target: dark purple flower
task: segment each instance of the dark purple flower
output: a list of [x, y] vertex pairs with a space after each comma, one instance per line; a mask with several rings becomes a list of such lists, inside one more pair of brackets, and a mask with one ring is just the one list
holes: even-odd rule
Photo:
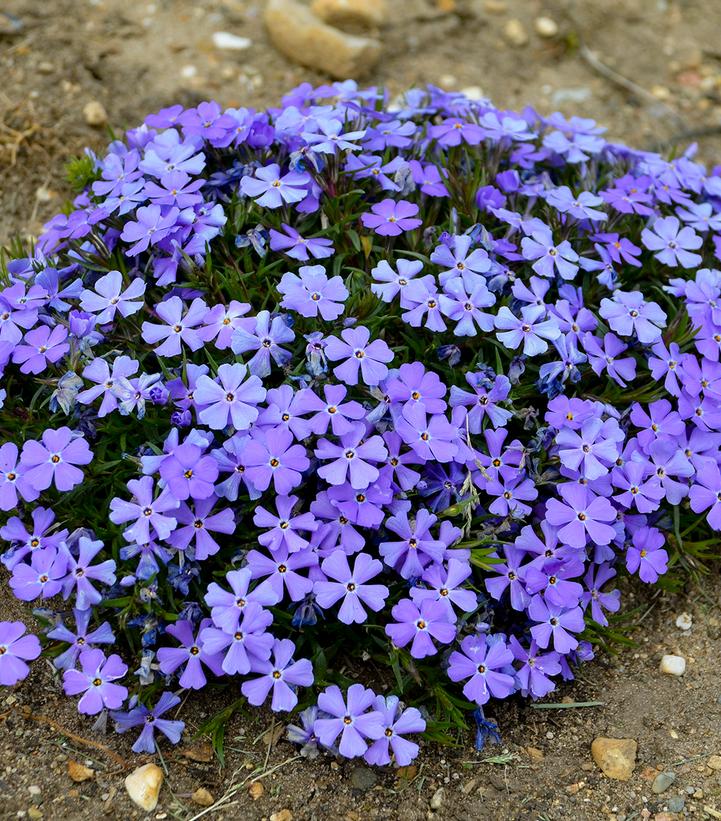
[[113, 711], [111, 715], [116, 725], [117, 732], [123, 733], [132, 728], [142, 726], [141, 732], [131, 749], [137, 753], [143, 753], [154, 754], [156, 750], [155, 730], [160, 731], [173, 744], [178, 744], [185, 726], [184, 721], [165, 719], [160, 717], [181, 702], [180, 697], [166, 690], [161, 695], [154, 707], [150, 708], [139, 702], [135, 704], [131, 701], [130, 709], [126, 712]]

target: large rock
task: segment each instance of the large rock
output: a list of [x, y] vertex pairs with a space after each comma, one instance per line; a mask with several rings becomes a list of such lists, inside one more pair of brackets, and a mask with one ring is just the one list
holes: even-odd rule
[[629, 780], [634, 769], [637, 750], [637, 742], [632, 739], [621, 739], [598, 737], [592, 743], [591, 748], [592, 756], [595, 762], [607, 777], [618, 780], [625, 781]]
[[386, 0], [314, 0], [311, 6], [312, 11], [325, 22], [331, 25], [343, 27], [347, 25], [373, 27], [381, 26], [387, 21], [388, 9]]
[[125, 786], [128, 793], [133, 802], [147, 812], [153, 811], [157, 806], [160, 789], [163, 781], [163, 772], [157, 765], [150, 763], [139, 767], [127, 776], [125, 780]]
[[337, 79], [359, 79], [370, 72], [379, 59], [381, 49], [380, 42], [374, 38], [351, 35], [324, 23], [308, 8], [293, 0], [269, 0], [264, 17], [270, 38], [276, 48], [288, 58], [298, 63], [324, 72]]

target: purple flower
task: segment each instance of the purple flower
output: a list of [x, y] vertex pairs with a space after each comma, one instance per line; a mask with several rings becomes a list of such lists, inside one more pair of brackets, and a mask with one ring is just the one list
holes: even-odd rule
[[82, 651], [97, 644], [114, 644], [116, 640], [110, 624], [103, 621], [98, 627], [91, 631], [87, 630], [94, 610], [89, 608], [84, 610], [74, 609], [73, 614], [75, 622], [75, 633], [71, 630], [61, 621], [51, 630], [47, 634], [48, 638], [68, 643], [70, 646], [53, 660], [54, 666], [60, 670], [66, 670], [75, 667], [79, 656]]
[[307, 659], [292, 660], [296, 648], [292, 641], [286, 639], [276, 640], [273, 646], [271, 658], [267, 661], [253, 660], [252, 671], [261, 674], [256, 678], [252, 678], [242, 683], [241, 690], [251, 705], [260, 706], [267, 698], [272, 689], [271, 709], [275, 712], [292, 710], [298, 702], [296, 688], [300, 686], [309, 687], [313, 682], [313, 672], [311, 662]]
[[586, 479], [593, 480], [607, 474], [619, 455], [619, 447], [624, 437], [615, 419], [603, 420], [596, 417], [585, 422], [579, 432], [568, 428], [561, 429], [556, 438], [559, 457], [563, 466], [577, 472]]
[[211, 582], [204, 598], [205, 603], [211, 608], [211, 616], [213, 624], [227, 634], [234, 634], [237, 630], [245, 607], [250, 603], [265, 605], [277, 603], [276, 595], [268, 595], [257, 588], [251, 591], [249, 590], [252, 574], [250, 567], [245, 567], [239, 570], [232, 570], [227, 572], [225, 577], [231, 589], [230, 591], [224, 590], [215, 582]]
[[59, 548], [67, 563], [67, 574], [63, 586], [63, 596], [66, 600], [74, 589], [75, 593], [75, 607], [80, 610], [84, 610], [97, 604], [102, 600], [102, 596], [92, 583], [93, 581], [108, 586], [113, 585], [116, 579], [115, 573], [116, 563], [112, 558], [91, 566], [92, 561], [104, 547], [103, 541], [98, 540], [94, 541], [85, 536], [81, 536], [77, 543], [77, 559], [64, 542]]
[[[493, 564], [492, 571], [500, 575], [488, 576], [484, 581], [487, 590], [494, 599], [499, 600], [505, 591], [509, 590], [511, 607], [518, 611], [524, 611], [528, 605], [531, 597], [527, 591], [525, 583], [525, 574], [527, 567], [521, 564], [527, 555], [526, 550], [512, 545], [504, 545], [503, 550], [504, 563]], [[523, 531], [533, 530], [528, 525]]]
[[440, 563], [445, 555], [446, 546], [443, 541], [432, 536], [430, 529], [437, 521], [437, 516], [422, 508], [415, 512], [414, 519], [409, 519], [407, 511], [400, 511], [386, 520], [385, 526], [388, 530], [400, 537], [400, 541], [385, 541], [380, 544], [379, 553], [387, 565], [395, 569], [405, 579], [417, 578], [423, 575], [424, 570], [431, 562]]
[[31, 634], [26, 634], [26, 627], [21, 621], [0, 621], [0, 685], [11, 686], [26, 678], [29, 673], [29, 667], [26, 661], [37, 659], [41, 652], [40, 642], [36, 636]]
[[158, 317], [163, 320], [163, 324], [143, 322], [142, 329], [142, 338], [148, 343], [153, 345], [164, 340], [155, 350], [156, 356], [163, 357], [178, 356], [181, 352], [183, 342], [194, 352], [203, 346], [203, 339], [198, 328], [203, 322], [208, 312], [207, 304], [200, 298], [194, 299], [187, 311], [183, 314], [185, 305], [182, 299], [176, 295], [156, 305], [155, 311]]
[[334, 368], [334, 374], [342, 382], [348, 385], [358, 385], [360, 377], [367, 386], [377, 386], [388, 374], [386, 363], [392, 362], [394, 354], [382, 339], [375, 339], [370, 343], [370, 332], [363, 326], [345, 329], [341, 333], [341, 339], [332, 336], [327, 338], [325, 352], [330, 361], [346, 360]]
[[138, 372], [139, 362], [125, 355], [121, 355], [112, 360], [112, 370], [104, 358], [96, 357], [85, 367], [82, 373], [82, 377], [96, 383], [93, 387], [79, 392], [76, 397], [78, 402], [82, 404], [90, 404], [99, 397], [103, 397], [100, 407], [97, 412], [99, 419], [119, 408], [119, 400], [116, 389], [122, 380], [126, 380]]
[[387, 697], [377, 695], [372, 705], [374, 710], [381, 714], [384, 728], [383, 735], [369, 746], [364, 755], [365, 761], [372, 765], [384, 766], [391, 762], [391, 753], [397, 767], [407, 766], [415, 759], [419, 751], [419, 745], [402, 737], [410, 733], [423, 733], [426, 728], [426, 722], [417, 708], [410, 707], [404, 709], [397, 696], [392, 695]]
[[319, 315], [328, 322], [337, 319], [344, 311], [344, 303], [349, 294], [340, 276], [334, 276], [329, 280], [322, 265], [315, 266], [300, 266], [299, 275], [287, 271], [283, 276], [276, 289], [285, 296], [281, 303], [281, 307], [296, 311], [305, 317], [315, 317]]
[[612, 330], [622, 336], [631, 336], [635, 334], [640, 342], [644, 344], [656, 343], [661, 337], [661, 330], [666, 324], [666, 313], [655, 303], [646, 301], [640, 291], [633, 291], [627, 292], [615, 291], [612, 299], [602, 298], [600, 306], [600, 315], [607, 320]]
[[185, 726], [184, 721], [165, 719], [160, 717], [181, 702], [180, 697], [170, 692], [164, 691], [153, 708], [149, 708], [138, 702], [126, 712], [111, 712], [112, 717], [115, 722], [117, 732], [122, 733], [136, 727], [142, 726], [142, 730], [139, 736], [131, 748], [135, 753], [143, 753], [154, 754], [156, 750], [156, 742], [154, 734], [157, 729], [173, 744], [178, 744]]
[[454, 235], [447, 244], [443, 242], [436, 247], [432, 253], [430, 258], [433, 263], [444, 269], [440, 274], [440, 283], [444, 287], [449, 280], [460, 277], [470, 290], [484, 281], [480, 275], [488, 272], [491, 267], [491, 262], [486, 251], [481, 248], [476, 248], [470, 252], [473, 239], [469, 234]]
[[318, 556], [312, 550], [303, 550], [288, 554], [287, 548], [282, 547], [270, 557], [258, 551], [253, 550], [248, 553], [247, 559], [252, 579], [264, 579], [253, 592], [259, 601], [265, 600], [272, 604], [278, 604], [283, 601], [286, 591], [291, 601], [300, 601], [313, 590], [313, 580], [295, 571], [317, 566]]
[[632, 382], [636, 377], [636, 361], [631, 357], [619, 358], [619, 354], [627, 350], [628, 346], [612, 333], [608, 333], [601, 339], [587, 332], [582, 339], [584, 349], [588, 357], [589, 363], [596, 374], [600, 376], [604, 371], [622, 387], [626, 387], [628, 382]]
[[458, 452], [458, 433], [443, 414], [434, 414], [429, 417], [419, 404], [407, 405], [403, 409], [402, 414], [395, 419], [395, 428], [405, 443], [412, 447], [414, 451], [421, 460], [428, 461], [451, 462]]
[[626, 555], [626, 568], [631, 573], [638, 573], [641, 580], [647, 583], [654, 583], [667, 571], [668, 559], [668, 553], [663, 547], [665, 540], [664, 536], [658, 529], [651, 527], [641, 527], [633, 533], [632, 543], [628, 548]]
[[128, 669], [117, 654], [112, 654], [106, 659], [102, 649], [85, 649], [79, 656], [81, 670], [71, 669], [65, 671], [63, 675], [63, 687], [67, 696], [83, 694], [78, 703], [78, 711], [83, 714], [96, 715], [105, 708], [113, 710], [120, 708], [127, 697], [128, 691], [126, 687], [112, 682], [124, 677]]
[[422, 225], [422, 220], [414, 218], [419, 210], [418, 206], [405, 200], [395, 201], [391, 199], [387, 199], [373, 205], [370, 212], [362, 213], [361, 220], [364, 226], [374, 230], [379, 236], [397, 236], [406, 231], [412, 230]]
[[561, 331], [555, 318], [540, 321], [545, 315], [545, 309], [532, 305], [528, 305], [521, 308], [521, 318], [516, 317], [507, 306], [502, 306], [495, 318], [495, 326], [501, 331], [496, 334], [497, 338], [508, 348], [515, 350], [523, 344], [523, 354], [527, 356], [534, 356], [544, 353], [549, 349], [546, 340], [557, 340], [561, 335]]
[[123, 291], [123, 275], [118, 270], [113, 270], [97, 279], [94, 286], [94, 291], [87, 289], [81, 293], [81, 309], [98, 314], [96, 320], [99, 325], [113, 321], [117, 311], [124, 317], [127, 317], [141, 310], [143, 306], [142, 298], [145, 293], [146, 286], [142, 279], [135, 277]]
[[319, 435], [327, 434], [329, 425], [336, 436], [341, 436], [352, 430], [354, 423], [366, 417], [366, 410], [357, 402], [352, 400], [343, 401], [347, 395], [347, 388], [342, 385], [325, 384], [323, 388], [324, 399], [319, 398], [311, 389], [305, 389], [297, 393], [296, 412], [314, 414], [307, 420], [307, 425], [311, 433]]
[[158, 496], [154, 499], [154, 483], [152, 477], [144, 476], [139, 479], [128, 481], [128, 488], [131, 492], [135, 501], [128, 502], [116, 497], [111, 500], [109, 518], [115, 524], [132, 522], [131, 526], [126, 529], [123, 534], [127, 541], [148, 544], [154, 536], [165, 541], [177, 525], [176, 517], [164, 515], [179, 508], [179, 501], [168, 488], [163, 489]]
[[338, 612], [338, 619], [345, 624], [362, 623], [368, 617], [363, 605], [376, 612], [381, 610], [390, 592], [385, 585], [366, 583], [377, 575], [383, 570], [382, 563], [365, 552], [358, 553], [355, 558], [354, 569], [351, 571], [346, 554], [343, 550], [335, 550], [321, 564], [321, 569], [326, 577], [335, 581], [321, 580], [314, 582], [314, 592], [318, 605], [326, 610], [342, 599], [342, 603]]
[[586, 589], [581, 598], [581, 603], [585, 610], [590, 606], [592, 619], [602, 626], [608, 626], [608, 620], [605, 615], [604, 610], [611, 612], [617, 612], [620, 607], [620, 590], [614, 590], [604, 593], [602, 589], [610, 579], [616, 576], [616, 572], [607, 563], [596, 566], [590, 566], [584, 578]]
[[177, 500], [183, 501], [191, 497], [196, 500], [209, 498], [214, 493], [214, 483], [218, 477], [219, 471], [217, 463], [212, 456], [203, 456], [203, 449], [198, 445], [187, 441], [174, 449], [160, 464], [160, 475], [167, 484], [170, 491]]
[[235, 329], [242, 326], [242, 318], [252, 307], [248, 304], [235, 300], [231, 300], [228, 305], [218, 304], [209, 309], [203, 321], [203, 326], [200, 332], [205, 341], [213, 341], [216, 348], [220, 350], [226, 350], [231, 346], [232, 336]]
[[205, 627], [199, 635], [204, 650], [211, 655], [225, 653], [222, 663], [222, 670], [229, 675], [241, 674], [245, 675], [253, 669], [255, 664], [269, 659], [274, 641], [273, 636], [265, 631], [273, 623], [273, 615], [255, 602], [247, 601], [240, 611], [240, 619], [232, 633], [213, 627]]
[[553, 498], [547, 500], [546, 519], [551, 525], [559, 528], [559, 538], [571, 547], [584, 548], [589, 538], [594, 543], [607, 546], [615, 537], [617, 531], [609, 524], [616, 521], [616, 512], [606, 497], [594, 496], [590, 490], [580, 484], [563, 484], [557, 487], [563, 501]]
[[493, 426], [498, 427], [504, 426], [512, 416], [511, 412], [498, 406], [507, 399], [511, 389], [511, 383], [505, 375], [496, 375], [492, 381], [486, 375], [479, 373], [466, 373], [465, 378], [467, 382], [473, 389], [474, 393], [467, 392], [456, 386], [452, 386], [449, 401], [452, 408], [463, 406], [469, 408], [466, 416], [469, 432], [476, 434], [481, 432], [483, 419], [487, 416]]
[[244, 454], [245, 474], [248, 480], [258, 491], [265, 491], [272, 483], [277, 494], [287, 495], [301, 483], [301, 475], [310, 465], [305, 448], [299, 444], [293, 444], [294, 440], [292, 433], [286, 428], [281, 426], [270, 429], [254, 431], [245, 447]]
[[348, 688], [346, 702], [340, 689], [335, 685], [328, 686], [318, 697], [318, 709], [330, 717], [318, 717], [314, 723], [313, 730], [322, 745], [330, 748], [340, 736], [339, 751], [345, 758], [354, 758], [365, 754], [368, 747], [368, 740], [375, 741], [383, 737], [385, 731], [383, 714], [374, 707], [376, 698], [372, 690], [366, 688], [361, 684], [355, 683]]
[[202, 561], [220, 550], [220, 546], [211, 535], [211, 533], [233, 534], [236, 529], [235, 519], [233, 511], [229, 508], [210, 514], [217, 500], [214, 495], [205, 499], [195, 501], [193, 510], [185, 503], [181, 503], [177, 510], [175, 515], [180, 526], [167, 537], [167, 543], [180, 550], [187, 551], [191, 544], [193, 545], [191, 555], [198, 561]]
[[359, 130], [342, 133], [343, 123], [337, 119], [318, 118], [317, 126], [321, 133], [306, 131], [302, 132], [302, 137], [309, 144], [311, 152], [326, 154], [335, 154], [341, 151], [347, 151], [360, 150], [360, 146], [354, 144], [366, 134], [365, 130]]
[[282, 176], [279, 164], [274, 163], [267, 166], [256, 169], [254, 176], [244, 176], [241, 181], [241, 192], [254, 200], [257, 205], [273, 209], [281, 207], [284, 203], [293, 204], [298, 203], [306, 197], [311, 180], [310, 176], [305, 173], [290, 172]]
[[394, 270], [386, 260], [382, 260], [372, 269], [371, 274], [374, 281], [371, 285], [371, 291], [379, 298], [385, 302], [391, 303], [399, 293], [402, 297], [408, 286], [423, 269], [423, 263], [418, 260], [407, 260], [402, 258], [397, 260], [396, 265], [397, 270]]
[[550, 231], [546, 227], [533, 231], [531, 235], [523, 238], [521, 244], [523, 258], [530, 261], [535, 260], [531, 268], [542, 277], [553, 278], [555, 269], [564, 280], [573, 280], [578, 270], [578, 255], [573, 249], [570, 243], [566, 239], [556, 246]]
[[372, 463], [383, 462], [388, 455], [382, 438], [377, 435], [367, 437], [365, 426], [359, 422], [341, 437], [340, 445], [333, 443], [326, 439], [321, 439], [315, 451], [316, 458], [329, 462], [318, 469], [318, 475], [332, 485], [341, 485], [348, 479], [355, 490], [363, 490], [378, 479], [379, 471]]
[[121, 235], [122, 240], [133, 245], [126, 251], [128, 256], [136, 256], [167, 237], [176, 227], [180, 213], [178, 207], [172, 207], [164, 210], [157, 204], [137, 208], [136, 221], [126, 222]]
[[274, 229], [270, 229], [270, 246], [272, 250], [285, 252], [289, 257], [301, 261], [307, 261], [311, 258], [318, 259], [330, 257], [335, 252], [331, 240], [319, 237], [304, 238], [295, 228], [283, 223], [284, 234]]
[[41, 442], [30, 440], [26, 441], [21, 456], [21, 464], [24, 469], [24, 478], [35, 490], [40, 491], [47, 489], [54, 483], [56, 488], [61, 492], [68, 491], [83, 481], [83, 471], [75, 466], [88, 464], [93, 460], [93, 455], [84, 437], [74, 433], [69, 427], [62, 427], [55, 430], [49, 428], [43, 433]]
[[41, 550], [34, 551], [31, 556], [30, 564], [19, 562], [14, 567], [12, 576], [9, 582], [15, 596], [22, 601], [31, 601], [37, 598], [50, 598], [59, 593], [66, 575], [66, 560], [63, 554], [51, 547], [46, 547]]
[[309, 545], [308, 540], [300, 535], [301, 532], [314, 532], [318, 526], [313, 513], [304, 513], [294, 516], [292, 512], [298, 501], [298, 496], [278, 496], [275, 501], [277, 512], [276, 516], [260, 505], [256, 507], [253, 519], [254, 524], [267, 530], [258, 536], [259, 543], [273, 552], [285, 547], [289, 554], [304, 549]]
[[185, 689], [202, 689], [208, 681], [202, 666], [206, 666], [216, 675], [222, 675], [222, 658], [220, 653], [210, 653], [205, 650], [200, 639], [203, 630], [212, 624], [210, 619], [202, 620], [195, 635], [191, 621], [182, 619], [166, 627], [166, 632], [180, 642], [181, 647], [162, 647], [156, 652], [161, 672], [167, 675], [175, 673], [179, 667], [184, 666], [179, 679], [180, 686]]
[[224, 363], [218, 367], [217, 382], [204, 375], [198, 378], [193, 400], [203, 409], [198, 412], [198, 419], [213, 430], [222, 430], [231, 423], [236, 430], [241, 431], [249, 429], [258, 416], [258, 406], [266, 397], [266, 391], [257, 375], [248, 375], [248, 368], [240, 363]]
[[246, 320], [246, 324], [236, 328], [232, 335], [231, 347], [234, 353], [239, 354], [255, 350], [255, 353], [247, 364], [250, 373], [261, 378], [267, 376], [271, 373], [271, 358], [279, 367], [284, 365], [291, 359], [291, 354], [280, 345], [294, 341], [295, 335], [282, 315], [271, 318], [269, 311], [263, 309], [254, 319]]
[[501, 636], [490, 638], [483, 635], [471, 635], [464, 638], [460, 645], [461, 650], [452, 652], [449, 659], [448, 676], [454, 682], [465, 681], [463, 692], [466, 698], [480, 706], [488, 702], [491, 697], [504, 698], [516, 689], [513, 675], [508, 673], [514, 658], [512, 653]]
[[551, 643], [556, 652], [565, 654], [578, 647], [578, 640], [571, 634], [583, 631], [585, 626], [582, 609], [578, 606], [565, 608], [547, 604], [541, 595], [537, 595], [532, 598], [528, 610], [529, 617], [536, 623], [531, 629], [531, 635], [541, 648], [547, 648]]
[[665, 265], [673, 267], [680, 265], [684, 268], [695, 268], [702, 262], [702, 256], [691, 252], [698, 249], [704, 244], [702, 238], [689, 226], [680, 227], [678, 218], [671, 216], [656, 219], [649, 228], [643, 228], [641, 235], [642, 241], [646, 248], [655, 252], [654, 256]]
[[547, 695], [555, 689], [555, 684], [549, 677], [561, 673], [559, 654], [552, 650], [542, 655], [535, 640], [531, 640], [529, 648], [523, 647], [515, 636], [511, 635], [509, 639], [509, 644], [515, 660], [522, 664], [515, 672], [521, 691], [524, 696], [530, 695], [534, 698], [541, 698]]
[[38, 374], [45, 370], [49, 364], [54, 364], [64, 356], [69, 350], [69, 345], [66, 341], [68, 334], [67, 329], [61, 325], [56, 325], [52, 328], [46, 325], [42, 325], [25, 333], [23, 343], [15, 346], [12, 353], [13, 362], [20, 365], [20, 372], [27, 374]]
[[706, 518], [708, 522], [714, 530], [721, 530], [721, 474], [717, 462], [708, 460], [702, 463], [697, 472], [689, 493], [689, 499], [692, 510], [696, 513], [701, 513], [708, 510]]
[[0, 448], [0, 510], [7, 511], [14, 509], [18, 504], [18, 495], [26, 501], [33, 501], [37, 499], [40, 493], [26, 477], [27, 470], [22, 462], [18, 463], [18, 447], [12, 442], [6, 442]]
[[456, 625], [449, 621], [447, 611], [441, 602], [429, 600], [422, 601], [418, 607], [411, 599], [402, 599], [392, 609], [391, 613], [395, 623], [386, 624], [385, 631], [396, 647], [404, 647], [411, 643], [410, 653], [415, 658], [423, 658], [438, 653], [432, 639], [442, 644], [449, 644], [456, 636]]
[[594, 207], [603, 204], [603, 199], [589, 191], [584, 191], [575, 196], [568, 186], [560, 186], [547, 192], [544, 199], [560, 213], [567, 214], [580, 220], [588, 219], [596, 222], [605, 221], [608, 216]]

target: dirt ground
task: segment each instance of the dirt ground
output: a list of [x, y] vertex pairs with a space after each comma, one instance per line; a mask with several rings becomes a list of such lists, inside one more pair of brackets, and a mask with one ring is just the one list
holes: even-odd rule
[[[581, 678], [552, 695], [553, 703], [601, 701], [601, 707], [538, 709], [519, 701], [489, 710], [503, 730], [503, 745], [476, 755], [471, 743], [454, 750], [425, 746], [415, 768], [398, 774], [322, 757], [311, 762], [298, 758], [269, 714], [234, 714], [226, 729], [226, 764], [222, 769], [192, 732], [230, 700], [227, 693], [188, 699], [181, 712], [189, 730], [183, 746], [164, 755], [168, 775], [152, 818], [270, 819], [274, 821], [396, 819], [616, 819], [721, 818], [721, 772], [707, 766], [709, 755], [721, 755], [721, 683], [718, 660], [721, 643], [721, 587], [716, 576], [681, 596], [625, 601], [639, 608], [632, 649], [600, 657], [581, 671]], [[161, 106], [213, 98], [226, 105], [267, 106], [301, 81], [321, 82], [327, 78], [287, 61], [270, 46], [262, 24], [262, 2], [239, 0], [0, 0], [0, 243], [17, 234], [33, 234], [66, 200], [63, 163], [87, 145], [100, 150], [111, 128], [118, 134]], [[381, 33], [385, 55], [366, 81], [388, 86], [393, 92], [428, 81], [449, 88], [478, 87], [499, 105], [592, 116], [607, 127], [612, 138], [669, 152], [697, 139], [701, 157], [710, 163], [721, 159], [721, 7], [719, 0], [581, 0], [566, 3], [520, 0], [394, 0], [392, 21]], [[131, 738], [96, 735], [61, 693], [49, 665], [38, 664], [22, 687], [0, 693], [0, 817], [37, 819], [144, 818], [125, 793], [122, 778], [142, 760], [130, 755]], [[597, 735], [637, 740], [638, 762], [629, 782], [610, 781], [592, 763], [589, 744]], [[211, 35], [219, 30], [251, 38], [252, 44], [245, 52], [215, 49]], [[684, 678], [665, 677], [657, 670], [663, 653], [683, 654], [689, 664]], [[89, 127], [83, 109], [96, 101], [107, 111], [108, 127]], [[94, 769], [92, 779], [76, 785], [66, 773], [69, 759]], [[0, 594], [0, 619], [28, 617], [15, 602]], [[535, 20], [542, 14], [558, 23], [558, 35], [549, 39], [538, 35]], [[676, 780], [660, 795], [651, 788], [659, 771], [673, 771]], [[201, 786], [220, 803], [207, 811], [190, 798]], [[512, 43], [507, 28], [511, 20], [520, 21], [527, 43]], [[694, 627], [685, 632], [674, 626], [678, 614], [690, 612]]]

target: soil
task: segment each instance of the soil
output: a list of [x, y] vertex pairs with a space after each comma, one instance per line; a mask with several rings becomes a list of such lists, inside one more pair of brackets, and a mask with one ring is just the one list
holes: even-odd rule
[[[322, 756], [312, 761], [299, 758], [270, 714], [236, 712], [227, 724], [225, 767], [211, 755], [205, 739], [192, 736], [210, 716], [233, 701], [227, 691], [188, 699], [180, 712], [189, 729], [179, 750], [163, 749], [167, 776], [153, 818], [210, 819], [402, 819], [440, 818], [567, 819], [721, 818], [721, 772], [707, 766], [710, 755], [721, 755], [721, 681], [717, 672], [721, 632], [721, 588], [717, 571], [679, 596], [630, 591], [624, 604], [637, 609], [632, 647], [613, 654], [600, 650], [596, 661], [583, 667], [577, 680], [552, 695], [553, 709], [539, 709], [520, 700], [488, 710], [503, 732], [502, 745], [477, 754], [469, 737], [458, 749], [425, 745], [414, 769], [380, 771]], [[0, 0], [0, 244], [17, 235], [32, 236], [65, 202], [64, 162], [87, 146], [100, 151], [112, 130], [118, 134], [161, 106], [213, 98], [225, 105], [265, 106], [277, 102], [285, 91], [304, 80], [320, 84], [328, 79], [287, 61], [270, 46], [262, 24], [262, 3], [237, 0]], [[544, 114], [554, 110], [592, 117], [608, 127], [611, 137], [646, 149], [678, 150], [695, 139], [706, 163], [721, 157], [721, 4], [716, 0], [580, 0], [565, 3], [524, 0], [403, 0], [392, 4], [393, 20], [381, 33], [385, 54], [366, 82], [387, 85], [392, 92], [428, 82], [451, 88], [478, 87], [498, 104], [515, 110], [531, 103]], [[122, 784], [126, 773], [146, 760], [130, 754], [131, 738], [97, 734], [61, 693], [50, 664], [43, 661], [17, 689], [0, 692], [0, 817], [37, 819], [144, 818], [146, 814], [130, 802]], [[611, 781], [593, 764], [589, 745], [597, 735], [636, 740], [638, 758], [630, 781]], [[251, 48], [238, 52], [217, 50], [211, 39], [214, 31], [227, 31], [252, 39]], [[689, 667], [681, 679], [659, 673], [659, 661], [665, 652], [685, 656]], [[23, 618], [32, 625], [29, 611], [3, 593], [0, 619]], [[88, 126], [83, 108], [96, 100], [107, 112], [108, 126]], [[542, 14], [558, 23], [558, 36], [546, 40], [535, 33], [535, 19]], [[95, 770], [90, 780], [75, 784], [67, 773], [71, 759]], [[522, 23], [528, 43], [513, 45], [504, 33], [512, 18]], [[677, 778], [662, 795], [652, 790], [659, 771], [672, 771]], [[202, 786], [219, 802], [207, 811], [190, 797]], [[674, 623], [684, 610], [693, 616], [693, 628], [682, 632]], [[579, 708], [577, 702], [602, 702]]]

